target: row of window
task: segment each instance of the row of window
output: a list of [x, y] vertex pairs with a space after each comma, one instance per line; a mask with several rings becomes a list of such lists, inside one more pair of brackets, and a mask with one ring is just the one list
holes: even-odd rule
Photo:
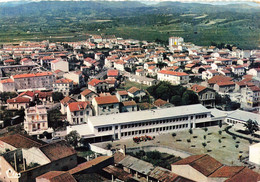
[[196, 115], [196, 119], [207, 118], [207, 114], [203, 114], [201, 115]]
[[[179, 118], [169, 119], [161, 120], [153, 121], [140, 123], [130, 124], [123, 125], [122, 124], [121, 129], [130, 128], [145, 126], [154, 125], [167, 123], [178, 122], [183, 121], [187, 121], [188, 119], [188, 117], [183, 117]], [[192, 119], [193, 119], [192, 115], [191, 118]]]
[[[112, 130], [112, 126], [108, 126], [110, 127], [106, 127], [98, 128], [98, 132], [111, 131]], [[116, 128], [117, 130], [117, 125]]]
[[227, 119], [227, 122], [233, 124], [237, 124], [239, 122], [234, 120], [228, 119]]
[[181, 129], [188, 128], [188, 124], [181, 124], [183, 125], [178, 125], [163, 127], [150, 129], [140, 130], [128, 132], [122, 132], [121, 135], [122, 137], [127, 136], [132, 136], [141, 134], [145, 134], [157, 132], [168, 131], [168, 130]]

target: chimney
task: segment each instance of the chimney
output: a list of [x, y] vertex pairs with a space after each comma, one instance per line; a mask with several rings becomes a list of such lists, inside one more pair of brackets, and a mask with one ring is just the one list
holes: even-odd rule
[[17, 170], [17, 166], [16, 153], [14, 153], [14, 166], [16, 172]]
[[126, 145], [124, 145], [123, 148], [123, 153], [125, 157], [126, 154]]
[[25, 172], [26, 168], [26, 160], [27, 159], [23, 158], [23, 169]]

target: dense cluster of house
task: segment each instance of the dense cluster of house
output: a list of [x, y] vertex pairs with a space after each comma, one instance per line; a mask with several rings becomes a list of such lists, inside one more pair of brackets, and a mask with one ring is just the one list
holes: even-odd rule
[[[32, 133], [49, 130], [45, 117], [37, 117], [46, 111], [46, 104], [53, 103], [52, 92], [60, 92], [66, 97], [60, 102], [62, 114], [66, 115], [66, 120], [72, 125], [87, 124], [90, 117], [104, 115], [113, 115], [126, 112], [135, 112], [139, 110], [138, 104], [148, 93], [141, 88], [133, 87], [123, 90], [118, 87], [124, 84], [126, 79], [132, 82], [150, 86], [155, 85], [161, 81], [167, 81], [174, 85], [182, 85], [192, 90], [197, 94], [202, 105], [208, 108], [215, 108], [216, 93], [229, 96], [232, 101], [241, 103], [241, 108], [258, 112], [260, 99], [260, 70], [257, 66], [260, 61], [260, 52], [257, 50], [245, 51], [232, 46], [232, 50], [226, 49], [219, 49], [213, 46], [207, 47], [197, 46], [191, 43], [184, 42], [182, 37], [169, 37], [169, 46], [163, 47], [155, 43], [128, 39], [128, 40], [106, 35], [87, 35], [87, 41], [77, 42], [51, 43], [47, 41], [39, 42], [22, 42], [18, 45], [4, 45], [0, 50], [0, 60], [2, 64], [0, 68], [0, 92], [18, 92], [18, 97], [7, 99], [7, 109], [25, 109], [25, 130]], [[155, 101], [151, 100], [147, 108], [151, 108], [150, 103], [156, 108], [165, 108], [174, 106], [166, 101], [159, 99]], [[80, 94], [74, 94], [77, 89], [81, 89]]]

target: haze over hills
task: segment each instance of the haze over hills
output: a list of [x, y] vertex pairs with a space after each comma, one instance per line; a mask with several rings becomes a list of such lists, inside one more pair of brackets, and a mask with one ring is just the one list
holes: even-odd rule
[[[203, 45], [210, 45], [212, 42], [234, 44], [243, 48], [255, 48], [259, 46], [260, 34], [260, 7], [247, 4], [219, 5], [193, 3], [167, 2], [161, 2], [157, 4], [151, 4], [147, 5], [140, 1], [74, 1], [43, 1], [39, 2], [16, 2], [0, 3], [0, 37], [0, 42], [19, 40], [29, 40], [33, 39], [38, 40], [49, 38], [50, 36], [55, 37], [55, 35], [72, 35], [73, 40], [80, 40], [80, 36], [85, 34], [86, 32], [112, 34], [126, 38], [134, 38], [142, 40], [167, 42], [168, 36], [182, 36], [188, 41]], [[65, 39], [51, 39], [54, 40], [64, 41]]]

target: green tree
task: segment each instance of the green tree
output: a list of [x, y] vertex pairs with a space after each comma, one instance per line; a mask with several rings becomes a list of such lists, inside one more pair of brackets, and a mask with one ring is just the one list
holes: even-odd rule
[[52, 95], [53, 101], [56, 102], [60, 102], [64, 97], [64, 95], [60, 92], [53, 92]]
[[193, 92], [194, 91], [188, 90], [184, 92], [182, 98], [182, 103], [185, 105], [194, 104], [198, 104], [199, 102], [198, 95]]
[[250, 119], [243, 125], [245, 126], [247, 131], [252, 135], [254, 134], [254, 132], [259, 130], [257, 122]]
[[220, 130], [218, 132], [220, 136], [222, 134], [222, 130]]
[[77, 147], [80, 139], [80, 136], [78, 132], [76, 131], [72, 131], [67, 135], [66, 135], [65, 139], [69, 144], [75, 148]]
[[61, 111], [60, 113], [60, 110], [56, 109], [54, 110], [52, 110], [48, 112], [48, 123], [49, 127], [53, 127], [51, 128], [56, 129], [63, 126], [64, 122], [63, 124], [61, 117], [62, 117]]
[[170, 102], [176, 106], [178, 106], [182, 105], [182, 98], [178, 95], [174, 95], [176, 96], [172, 96]]

